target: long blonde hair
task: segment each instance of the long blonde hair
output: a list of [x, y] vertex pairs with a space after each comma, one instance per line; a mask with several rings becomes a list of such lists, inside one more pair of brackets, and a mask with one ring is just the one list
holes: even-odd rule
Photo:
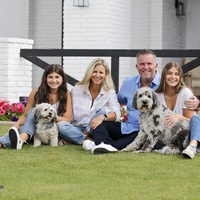
[[104, 59], [100, 58], [95, 58], [97, 59], [92, 60], [87, 69], [83, 78], [80, 82], [77, 83], [77, 85], [84, 85], [84, 87], [85, 91], [88, 87], [89, 88], [91, 82], [91, 78], [94, 70], [96, 66], [101, 65], [105, 67], [105, 72], [106, 76], [104, 81], [102, 85], [103, 89], [107, 91], [111, 89], [115, 89], [115, 88], [111, 75], [110, 70], [108, 64]]

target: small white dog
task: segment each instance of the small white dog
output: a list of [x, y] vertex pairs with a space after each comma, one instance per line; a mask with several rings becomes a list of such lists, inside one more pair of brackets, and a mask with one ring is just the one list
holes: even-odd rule
[[56, 111], [50, 104], [46, 103], [42, 103], [38, 105], [37, 105], [34, 110], [33, 113], [36, 120], [36, 129], [34, 135], [34, 141], [33, 146], [36, 147], [40, 146], [42, 144], [40, 143], [48, 144], [51, 146], [58, 146], [58, 128], [56, 124], [56, 118], [57, 116]]

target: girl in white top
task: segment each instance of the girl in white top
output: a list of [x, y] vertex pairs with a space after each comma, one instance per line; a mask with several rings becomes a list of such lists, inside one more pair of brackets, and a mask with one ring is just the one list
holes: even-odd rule
[[10, 128], [9, 133], [1, 137], [0, 138], [0, 148], [6, 147], [10, 147], [13, 149], [21, 150], [23, 143], [31, 140], [33, 136], [35, 129], [35, 119], [33, 115], [33, 109], [37, 104], [44, 103], [48, 103], [52, 105], [56, 108], [57, 114], [57, 122], [64, 121], [67, 123], [71, 123], [72, 113], [72, 104], [71, 93], [68, 91], [66, 81], [66, 75], [61, 65], [53, 64], [46, 67], [42, 77], [41, 83], [39, 87], [32, 90], [29, 96], [25, 111], [15, 124]]
[[166, 117], [166, 125], [171, 126], [172, 126], [179, 120], [190, 120], [190, 118], [195, 114], [195, 110], [189, 109], [185, 106], [184, 101], [189, 100], [193, 95], [192, 91], [188, 88], [186, 86], [183, 80], [183, 73], [181, 68], [178, 63], [174, 62], [170, 62], [165, 65], [165, 66], [162, 71], [160, 84], [157, 90], [156, 91], [158, 94], [159, 101], [164, 105], [174, 112], [175, 114], [170, 115]]

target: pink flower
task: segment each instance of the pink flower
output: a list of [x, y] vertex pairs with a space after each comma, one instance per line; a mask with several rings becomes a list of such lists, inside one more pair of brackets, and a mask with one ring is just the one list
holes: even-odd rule
[[25, 104], [19, 103], [10, 103], [6, 100], [0, 100], [0, 120], [5, 121], [17, 121], [22, 114], [23, 114], [25, 106], [23, 105]]
[[17, 104], [18, 110], [19, 113], [23, 113], [24, 109], [24, 105], [21, 103], [19, 103]]
[[121, 117], [120, 118], [120, 122], [124, 122], [128, 119], [128, 115], [127, 106], [125, 104], [121, 104], [120, 107]]
[[10, 109], [10, 112], [14, 113], [12, 112], [16, 112], [17, 108], [16, 107], [12, 105], [12, 107], [10, 107], [9, 111]]

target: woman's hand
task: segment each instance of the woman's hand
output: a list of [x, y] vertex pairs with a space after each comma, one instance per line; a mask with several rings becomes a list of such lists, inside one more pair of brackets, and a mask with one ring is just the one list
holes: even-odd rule
[[167, 115], [165, 119], [165, 126], [169, 127], [173, 127], [179, 120], [181, 116], [178, 114], [170, 114], [172, 115]]
[[102, 115], [100, 115], [98, 116], [92, 120], [90, 125], [92, 129], [94, 129], [101, 124], [104, 120], [104, 116]]

